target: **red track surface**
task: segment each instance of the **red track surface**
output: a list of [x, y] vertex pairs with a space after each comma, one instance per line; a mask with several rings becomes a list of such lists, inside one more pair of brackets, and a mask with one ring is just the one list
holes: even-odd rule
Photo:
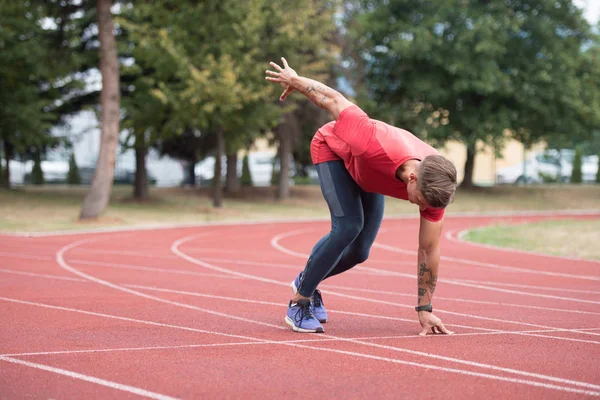
[[[314, 242], [329, 229], [328, 221], [214, 226], [37, 237], [0, 236], [0, 398], [240, 398], [394, 398], [576, 399], [600, 396], [600, 262], [576, 260], [479, 247], [456, 239], [459, 230], [505, 221], [517, 223], [562, 216], [522, 216], [518, 217], [448, 217], [443, 238], [440, 278], [434, 301], [435, 312], [456, 335], [418, 337], [419, 327], [414, 310], [418, 219], [386, 219], [369, 260], [362, 266], [324, 282], [321, 286], [330, 317], [325, 334], [297, 334], [288, 329], [283, 319], [291, 291], [288, 284], [302, 268]], [[580, 218], [600, 218], [597, 214]]]

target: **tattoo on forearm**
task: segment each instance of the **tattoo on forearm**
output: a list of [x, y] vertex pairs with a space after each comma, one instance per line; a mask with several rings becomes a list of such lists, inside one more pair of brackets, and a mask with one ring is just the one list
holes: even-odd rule
[[430, 302], [436, 288], [437, 282], [437, 276], [433, 274], [432, 270], [426, 266], [426, 262], [420, 262], [418, 270], [418, 304], [421, 304], [423, 297], [427, 295], [427, 291], [429, 290], [429, 298]]
[[427, 268], [425, 263], [420, 263], [419, 266], [419, 276], [424, 276], [425, 273], [430, 272], [431, 272], [431, 269]]
[[429, 288], [431, 294], [433, 295], [434, 292], [437, 284], [437, 276], [433, 276], [433, 274], [428, 281], [426, 283]]
[[322, 107], [324, 102], [329, 98], [329, 88], [322, 84], [318, 84], [310, 83], [305, 89], [305, 95], [308, 97], [321, 107]]

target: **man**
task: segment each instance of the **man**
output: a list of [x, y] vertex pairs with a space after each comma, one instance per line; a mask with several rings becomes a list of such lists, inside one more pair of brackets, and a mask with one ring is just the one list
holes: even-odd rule
[[267, 80], [278, 83], [284, 88], [281, 101], [296, 89], [314, 103], [329, 112], [336, 121], [326, 124], [317, 131], [311, 143], [311, 156], [317, 170], [322, 191], [331, 213], [332, 230], [315, 245], [304, 269], [292, 283], [294, 295], [289, 304], [285, 320], [296, 332], [325, 332], [321, 324], [327, 321], [327, 315], [318, 286], [322, 280], [343, 272], [365, 261], [378, 232], [384, 213], [384, 195], [405, 199], [418, 206], [420, 211], [420, 224], [418, 258], [418, 302], [415, 308], [422, 328], [420, 335], [429, 333], [452, 334], [432, 312], [431, 302], [437, 281], [440, 252], [439, 243], [443, 222], [444, 208], [452, 201], [456, 188], [456, 169], [450, 161], [438, 154], [436, 150], [408, 132], [369, 118], [359, 107], [349, 101], [340, 93], [319, 82], [299, 76], [282, 57], [283, 68], [273, 62], [269, 63], [276, 71], [266, 70]]

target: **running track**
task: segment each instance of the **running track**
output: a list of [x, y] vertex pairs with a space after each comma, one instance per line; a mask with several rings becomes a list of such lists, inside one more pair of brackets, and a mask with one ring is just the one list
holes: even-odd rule
[[[0, 399], [40, 398], [217, 398], [230, 399], [333, 398], [418, 399], [425, 398], [580, 399], [600, 396], [600, 262], [555, 257], [487, 248], [459, 241], [460, 230], [501, 222], [521, 223], [566, 215], [525, 215], [517, 216], [448, 216], [443, 234], [439, 284], [434, 297], [434, 311], [456, 335], [419, 337], [415, 306], [417, 218], [387, 219], [366, 264], [324, 282], [321, 287], [330, 316], [324, 334], [297, 334], [288, 329], [283, 319], [291, 291], [288, 284], [302, 268], [314, 242], [330, 228], [327, 221], [215, 225], [106, 232], [0, 237]], [[593, 212], [575, 218], [600, 218]]]

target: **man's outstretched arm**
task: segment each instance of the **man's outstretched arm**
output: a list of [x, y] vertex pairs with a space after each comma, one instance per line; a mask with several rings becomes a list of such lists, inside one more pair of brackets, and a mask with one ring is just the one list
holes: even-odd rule
[[[429, 221], [421, 216], [419, 236], [418, 265], [417, 273], [418, 285], [418, 297], [417, 306], [425, 306], [431, 304], [434, 292], [437, 284], [440, 254], [440, 248], [439, 243], [443, 225], [443, 221], [433, 222]], [[425, 335], [429, 331], [436, 333], [452, 334], [452, 332], [446, 329], [441, 320], [431, 312], [421, 310], [418, 314], [420, 323], [422, 328], [420, 335]]]
[[287, 61], [282, 57], [283, 69], [278, 64], [271, 62], [270, 64], [276, 71], [267, 70], [267, 80], [278, 83], [285, 89], [280, 98], [281, 102], [291, 93], [296, 90], [308, 97], [313, 103], [329, 112], [336, 121], [342, 111], [353, 104], [337, 91], [315, 80], [299, 76], [287, 63]]

